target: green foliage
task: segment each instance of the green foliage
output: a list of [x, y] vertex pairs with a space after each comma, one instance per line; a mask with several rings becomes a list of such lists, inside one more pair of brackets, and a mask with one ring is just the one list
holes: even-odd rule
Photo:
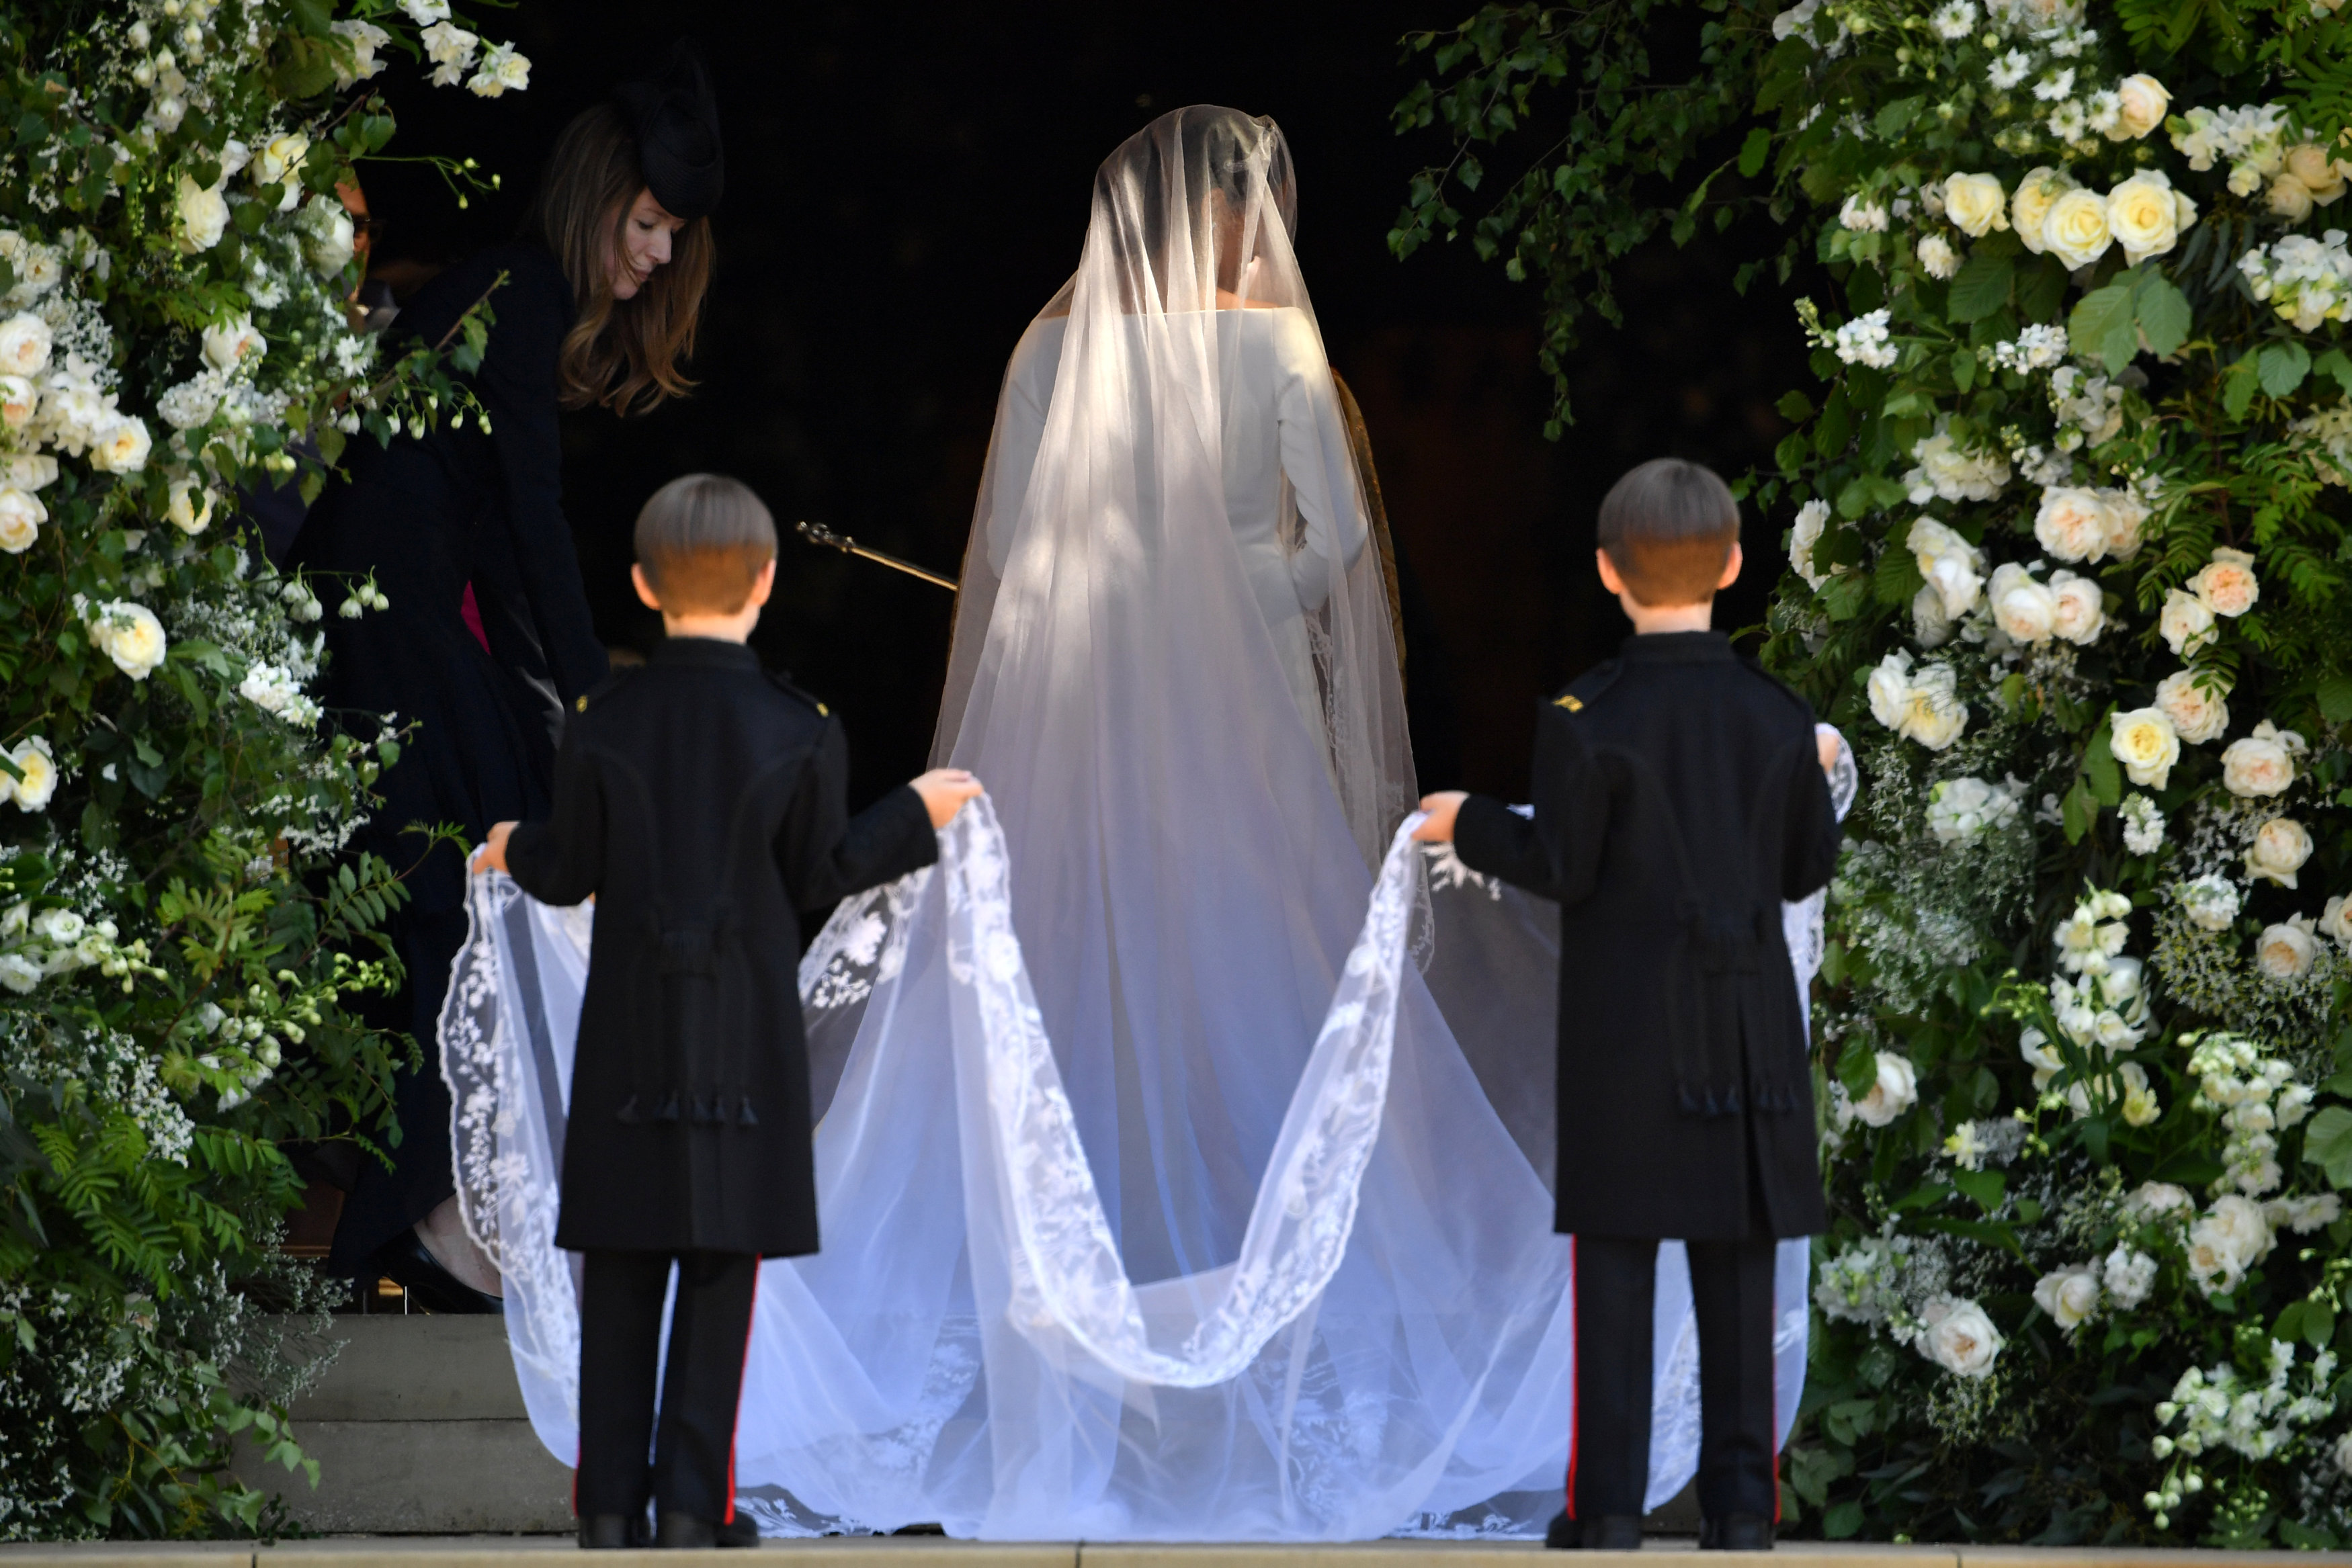
[[[1704, 11], [1487, 9], [1455, 32], [1406, 40], [1433, 72], [1398, 116], [1452, 136], [1457, 165], [1415, 182], [1397, 248], [1468, 225], [1543, 286], [1550, 368], [1575, 341], [1574, 297], [1606, 298], [1607, 235], [1648, 236], [1671, 214], [1761, 209], [1788, 227], [1781, 246], [1746, 264], [1816, 279], [1800, 313], [1819, 381], [1778, 405], [1794, 427], [1748, 496], [1789, 521], [1791, 564], [1768, 618], [1765, 660], [1856, 743], [1865, 781], [1832, 896], [1814, 1016], [1832, 1232], [1817, 1244], [1813, 1359], [1783, 1500], [1795, 1530], [1841, 1537], [2333, 1546], [2352, 1542], [2352, 1318], [2341, 1295], [2352, 1261], [2352, 258], [2324, 235], [2343, 182], [2330, 164], [2352, 98], [2351, 24], [2295, 0], [1808, 0], [1781, 14], [1732, 1]], [[1700, 77], [1605, 107], [1579, 73], [1617, 68], [1637, 81], [1669, 25], [1704, 39]], [[1549, 195], [1526, 184], [1470, 219], [1460, 166], [1528, 147], [1538, 171], [1585, 170]]]
[[[353, 1009], [400, 977], [382, 927], [404, 896], [398, 868], [341, 852], [400, 742], [373, 718], [347, 734], [303, 690], [319, 668], [324, 583], [278, 575], [230, 518], [244, 493], [289, 483], [313, 497], [352, 434], [396, 435], [478, 413], [460, 378], [478, 364], [489, 316], [480, 305], [446, 339], [383, 366], [344, 309], [356, 277], [351, 225], [336, 193], [392, 136], [392, 118], [366, 88], [376, 49], [415, 37], [387, 0], [289, 0], [0, 7], [0, 1538], [250, 1533], [276, 1528], [271, 1507], [225, 1470], [233, 1434], [314, 1480], [283, 1411], [305, 1373], [274, 1324], [320, 1307], [323, 1285], [274, 1251], [300, 1192], [287, 1145], [345, 1140], [381, 1158], [395, 1068], [421, 1060], [413, 1042], [367, 1028]], [[386, 608], [373, 582], [337, 584], [345, 617]]]

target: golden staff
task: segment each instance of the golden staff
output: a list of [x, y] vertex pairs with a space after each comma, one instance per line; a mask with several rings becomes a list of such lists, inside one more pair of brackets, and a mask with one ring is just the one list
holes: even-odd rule
[[852, 538], [835, 532], [822, 524], [803, 520], [796, 525], [796, 531], [811, 543], [834, 549], [879, 563], [952, 591], [958, 591], [958, 584], [953, 580], [889, 555], [859, 545]]

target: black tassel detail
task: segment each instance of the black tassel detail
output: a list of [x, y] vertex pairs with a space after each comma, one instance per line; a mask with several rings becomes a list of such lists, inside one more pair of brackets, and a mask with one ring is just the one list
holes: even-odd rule
[[737, 1118], [737, 1124], [746, 1127], [756, 1127], [760, 1124], [749, 1095], [740, 1096]]
[[633, 1094], [615, 1113], [617, 1121], [625, 1124], [635, 1125], [641, 1124], [647, 1119], [639, 1105], [637, 1097]]

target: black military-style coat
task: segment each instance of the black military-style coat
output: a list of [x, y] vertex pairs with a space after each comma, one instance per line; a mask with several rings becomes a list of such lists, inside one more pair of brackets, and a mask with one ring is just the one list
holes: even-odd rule
[[901, 786], [854, 818], [845, 813], [846, 749], [839, 724], [818, 702], [764, 674], [748, 647], [712, 639], [671, 639], [640, 669], [620, 673], [580, 700], [557, 753], [552, 819], [518, 827], [506, 852], [515, 882], [550, 904], [598, 898], [563, 1154], [558, 1246], [572, 1249], [696, 1249], [789, 1257], [818, 1249], [809, 1080], [797, 979], [799, 914], [932, 863], [938, 841], [919, 796]]
[[1824, 884], [1841, 838], [1805, 702], [1743, 658], [1716, 632], [1640, 634], [1539, 710], [1531, 821], [1485, 796], [1466, 800], [1456, 821], [1456, 850], [1465, 863], [1561, 904], [1556, 1228], [1585, 1235], [1720, 1239], [1812, 1234], [1826, 1225], [1804, 1025], [1780, 906]]

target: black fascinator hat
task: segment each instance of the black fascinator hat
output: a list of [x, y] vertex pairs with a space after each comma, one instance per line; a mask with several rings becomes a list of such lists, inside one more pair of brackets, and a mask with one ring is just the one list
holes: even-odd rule
[[689, 39], [681, 38], [674, 45], [659, 75], [653, 79], [624, 82], [613, 93], [634, 130], [645, 182], [665, 210], [689, 222], [710, 213], [719, 203], [723, 186], [724, 160], [715, 100], [700, 52]]

